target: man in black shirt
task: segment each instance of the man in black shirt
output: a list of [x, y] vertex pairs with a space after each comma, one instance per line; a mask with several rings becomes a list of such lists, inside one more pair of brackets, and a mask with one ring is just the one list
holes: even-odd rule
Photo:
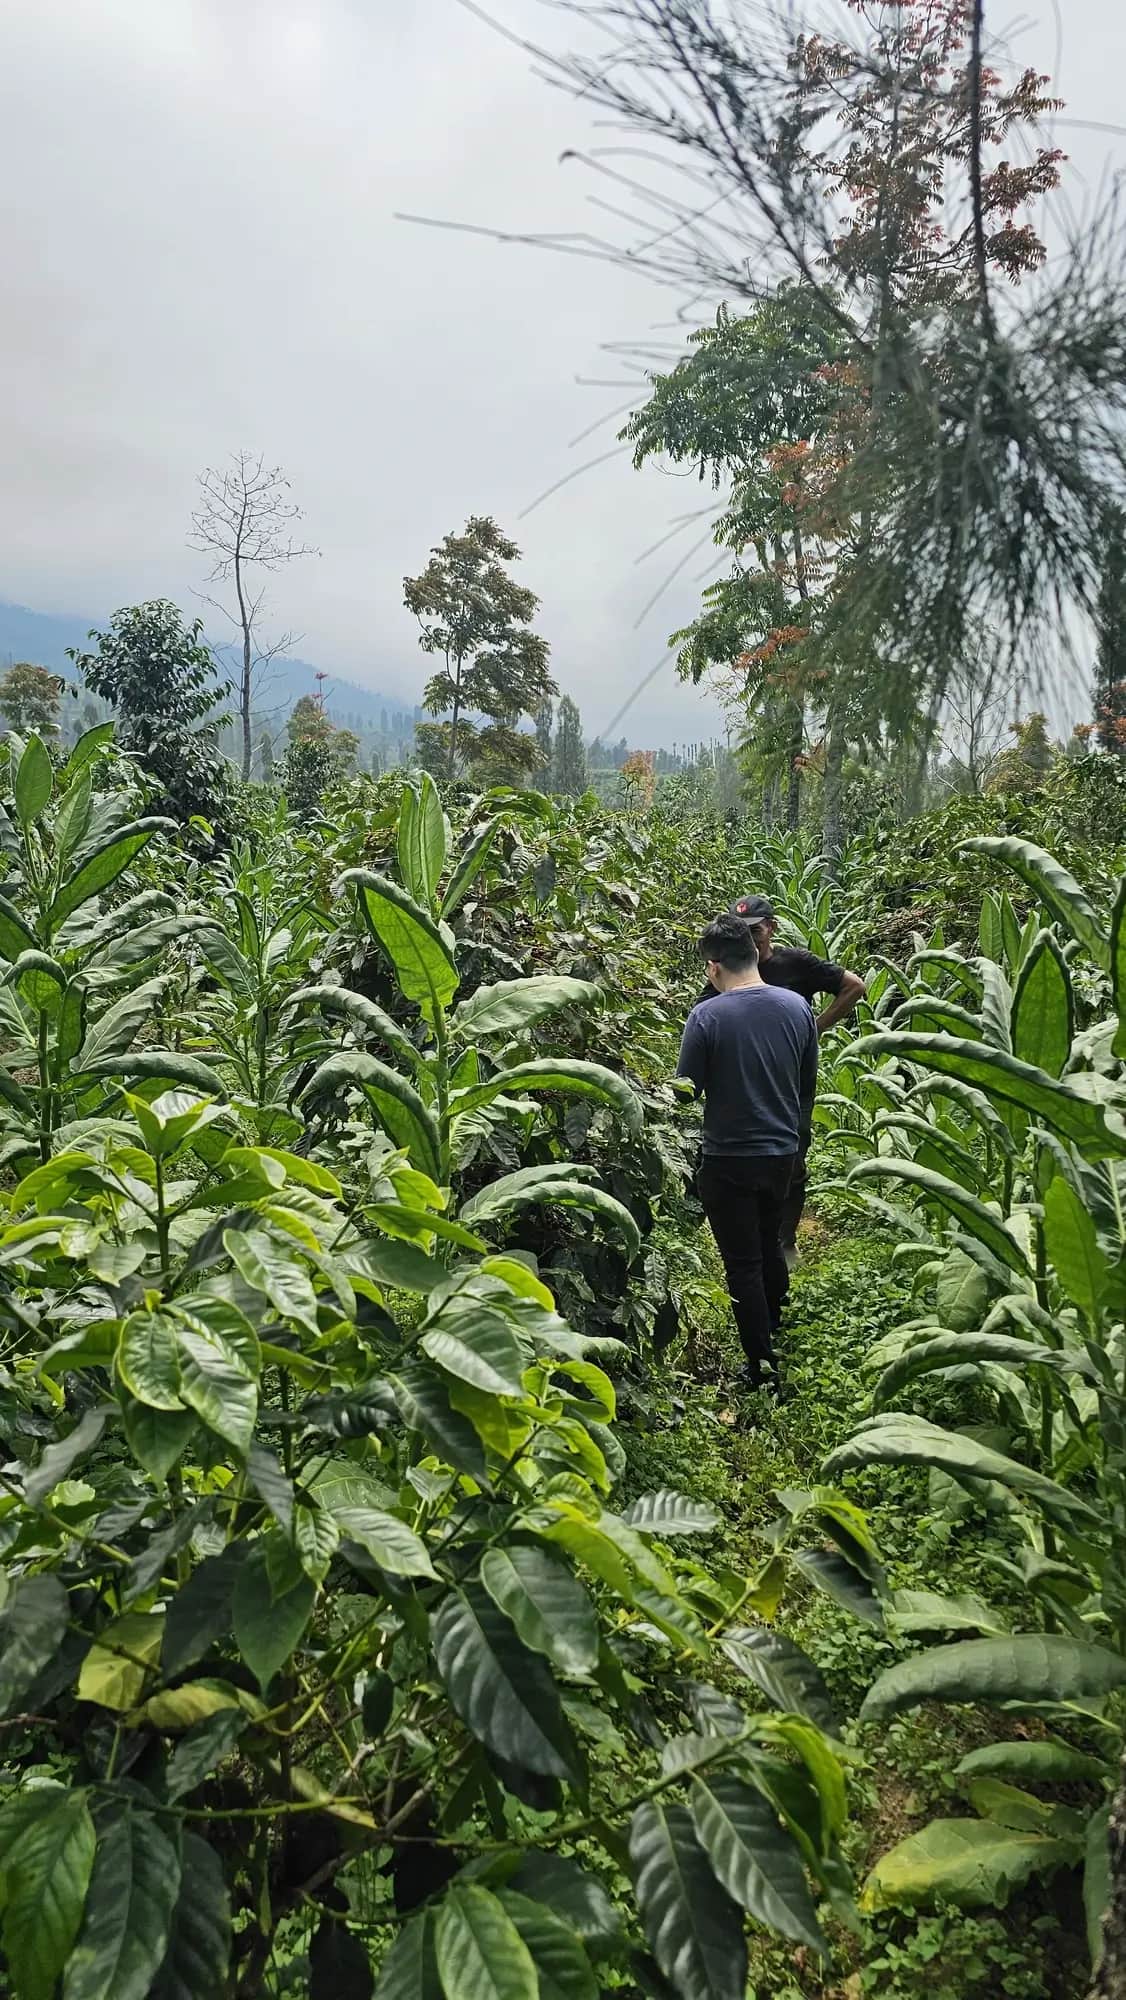
[[[829, 1005], [815, 1016], [818, 1036], [850, 1016], [866, 992], [865, 982], [856, 972], [821, 958], [801, 947], [774, 946], [776, 921], [772, 903], [763, 895], [746, 895], [734, 902], [730, 913], [743, 919], [750, 927], [758, 954], [758, 970], [765, 985], [782, 987], [800, 995], [812, 1009], [815, 997], [824, 994], [831, 996]], [[803, 1211], [807, 1185], [807, 1156], [812, 1132], [808, 1126], [803, 1133], [788, 1192], [782, 1206], [780, 1232], [782, 1246], [788, 1265], [796, 1255], [796, 1231]], [[715, 997], [710, 985], [701, 996], [701, 1001]]]
[[804, 1130], [808, 1129], [816, 1082], [818, 1041], [810, 1009], [796, 993], [768, 986], [758, 972], [754, 941], [748, 923], [729, 914], [713, 920], [700, 941], [713, 998], [694, 1007], [684, 1030], [678, 1070], [705, 1099], [703, 1156], [698, 1178], [700, 1196], [722, 1259], [745, 1357], [744, 1380], [756, 1387], [777, 1376], [773, 1343], [788, 1285], [788, 1270], [779, 1239], [780, 1216]]

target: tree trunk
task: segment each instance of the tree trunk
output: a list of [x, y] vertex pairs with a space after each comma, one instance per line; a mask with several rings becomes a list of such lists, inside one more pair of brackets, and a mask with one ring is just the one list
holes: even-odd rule
[[250, 780], [252, 759], [251, 713], [252, 678], [252, 626], [243, 588], [240, 557], [235, 553], [235, 578], [243, 645], [242, 673], [240, 691], [240, 709], [242, 732], [242, 751], [241, 770], [244, 783]]
[[800, 825], [801, 786], [801, 773], [798, 761], [804, 751], [804, 713], [800, 703], [794, 702], [788, 752], [789, 766], [787, 804], [787, 826], [791, 832], [796, 833]]
[[447, 768], [447, 781], [452, 783], [456, 774], [457, 735], [461, 704], [461, 674], [462, 662], [460, 658], [456, 661], [456, 672], [454, 678], [454, 694], [452, 707]]
[[1103, 1952], [1090, 1989], [1089, 2000], [1126, 2000], [1126, 1757], [1121, 1765], [1119, 1787], [1111, 1807], [1108, 1836], [1110, 1895], [1103, 1921]]
[[840, 718], [831, 710], [827, 718], [827, 735], [823, 815], [823, 849], [831, 876], [835, 879], [842, 848], [842, 805], [845, 734]]

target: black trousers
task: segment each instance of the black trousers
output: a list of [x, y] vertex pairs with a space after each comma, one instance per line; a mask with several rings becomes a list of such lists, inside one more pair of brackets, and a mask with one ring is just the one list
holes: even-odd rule
[[790, 1278], [779, 1237], [783, 1211], [795, 1164], [795, 1155], [780, 1157], [703, 1158], [697, 1182], [700, 1198], [722, 1260], [740, 1339], [749, 1363], [760, 1365], [774, 1361], [773, 1335], [778, 1325]]
[[807, 1159], [812, 1134], [806, 1133], [801, 1138], [800, 1149], [794, 1161], [789, 1188], [782, 1204], [779, 1233], [783, 1248], [795, 1248], [797, 1230], [804, 1208], [808, 1182]]

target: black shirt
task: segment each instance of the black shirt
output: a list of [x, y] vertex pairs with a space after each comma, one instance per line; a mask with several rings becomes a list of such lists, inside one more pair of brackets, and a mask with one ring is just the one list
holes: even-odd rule
[[705, 1101], [703, 1151], [705, 1156], [742, 1158], [794, 1156], [800, 1150], [803, 1134], [808, 1131], [817, 1078], [818, 1038], [811, 1012], [797, 994], [756, 984], [713, 995], [714, 1004], [698, 1005], [689, 1016], [681, 1046], [678, 1075], [689, 1078]]
[[[758, 970], [766, 986], [781, 987], [798, 994], [812, 1007], [815, 996], [824, 993], [839, 996], [844, 980], [846, 968], [819, 957], [805, 948], [780, 946], [775, 948], [767, 958], [759, 960]], [[719, 997], [709, 983], [697, 1004]]]

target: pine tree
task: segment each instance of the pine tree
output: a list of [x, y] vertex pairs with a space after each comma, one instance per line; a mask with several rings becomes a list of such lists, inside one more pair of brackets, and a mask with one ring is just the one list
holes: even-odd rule
[[559, 703], [552, 767], [552, 790], [566, 796], [579, 796], [587, 789], [587, 763], [580, 714], [576, 704], [566, 695]]
[[535, 713], [535, 732], [541, 772], [545, 774], [545, 782], [551, 783], [550, 773], [552, 768], [554, 711], [550, 697], [546, 697]]
[[1116, 508], [1106, 514], [1106, 537], [1096, 619], [1097, 650], [1093, 693], [1096, 736], [1102, 748], [1121, 756], [1126, 755], [1126, 517]]

